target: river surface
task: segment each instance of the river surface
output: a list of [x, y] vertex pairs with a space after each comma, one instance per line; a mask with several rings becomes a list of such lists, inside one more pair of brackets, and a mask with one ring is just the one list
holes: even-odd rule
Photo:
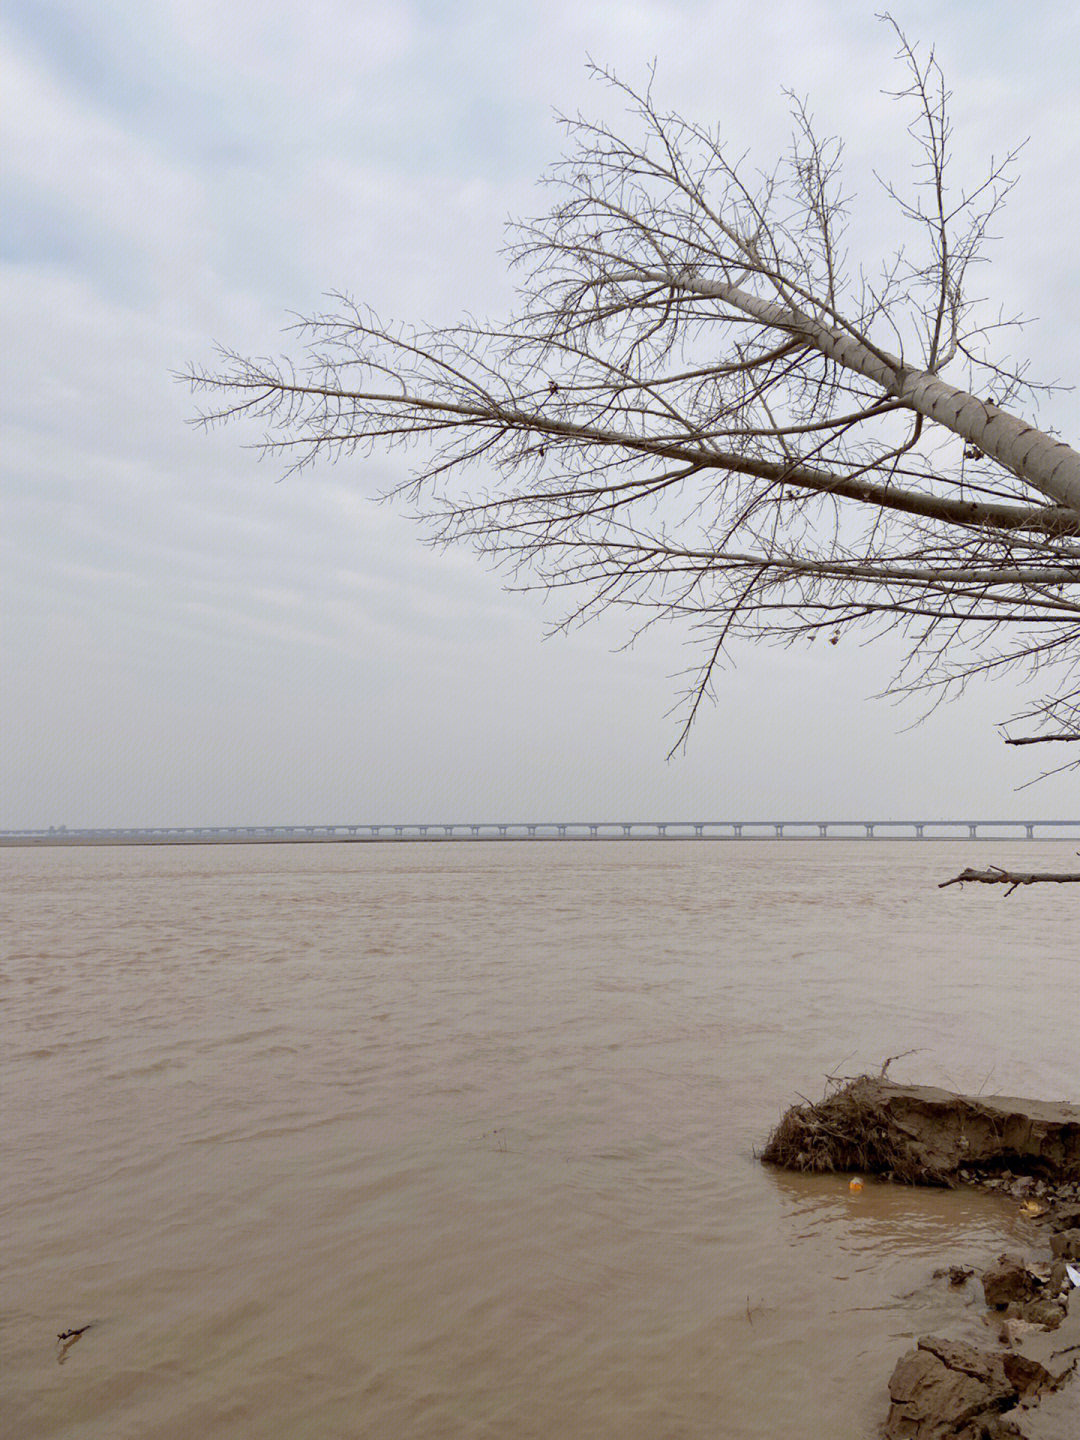
[[[1077, 1016], [1080, 898], [1069, 888], [936, 887], [967, 863], [1071, 868], [1073, 846], [1047, 842], [561, 842], [0, 849], [3, 913], [0, 1370], [7, 1435], [85, 1440], [342, 1440], [366, 1436], [400, 1440], [752, 1440], [867, 1440], [885, 1416], [890, 1369], [920, 1332], [983, 1333], [976, 1285], [953, 1291], [932, 1270], [1035, 1242], [1014, 1204], [997, 1197], [868, 1186], [852, 1196], [846, 1177], [800, 1178], [762, 1167], [754, 1154], [788, 1102], [901, 1052], [889, 1075], [977, 1092], [1080, 1098]], [[93, 1322], [66, 1351], [55, 1335]]]

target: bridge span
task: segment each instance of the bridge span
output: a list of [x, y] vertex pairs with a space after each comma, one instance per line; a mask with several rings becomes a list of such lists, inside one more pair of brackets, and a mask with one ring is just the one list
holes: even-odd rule
[[354, 823], [323, 825], [102, 827], [0, 830], [0, 845], [153, 844], [184, 843], [272, 843], [513, 840], [827, 840], [1066, 840], [1078, 838], [1080, 820], [1040, 819], [924, 819], [748, 820], [492, 821], [450, 822]]

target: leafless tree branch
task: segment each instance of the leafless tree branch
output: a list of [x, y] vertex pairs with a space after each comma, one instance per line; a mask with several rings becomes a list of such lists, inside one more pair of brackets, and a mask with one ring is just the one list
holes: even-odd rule
[[794, 101], [792, 149], [763, 177], [729, 154], [718, 131], [660, 109], [653, 95], [597, 70], [629, 106], [628, 137], [581, 117], [564, 120], [572, 152], [546, 176], [554, 201], [546, 216], [516, 225], [508, 256], [521, 278], [521, 305], [508, 320], [424, 332], [388, 325], [344, 295], [294, 328], [299, 360], [270, 361], [221, 351], [218, 369], [187, 373], [195, 388], [219, 397], [202, 422], [262, 421], [261, 450], [282, 457], [288, 470], [399, 446], [415, 452], [413, 476], [394, 493], [418, 511], [434, 543], [468, 542], [520, 585], [573, 593], [567, 624], [620, 605], [643, 624], [685, 621], [705, 657], [685, 695], [686, 725], [695, 717], [725, 652], [741, 638], [808, 642], [859, 626], [899, 630], [909, 648], [896, 688], [954, 690], [973, 675], [1021, 666], [1047, 685], [1026, 716], [1051, 733], [1008, 743], [1075, 738], [1080, 657], [1080, 453], [1024, 417], [1039, 388], [993, 355], [1001, 321], [985, 318], [968, 285], [972, 268], [984, 260], [990, 224], [1015, 180], [1015, 151], [966, 188], [953, 183], [948, 95], [933, 54], [924, 60], [897, 30], [916, 166], [914, 186], [885, 183], [909, 242], [874, 268], [847, 265], [840, 142], [817, 135], [804, 104]]
[[1031, 736], [1013, 738], [1006, 738], [1005, 743], [1016, 746], [1052, 742], [1073, 742], [1080, 741], [1080, 734], [1055, 734], [1051, 735]]

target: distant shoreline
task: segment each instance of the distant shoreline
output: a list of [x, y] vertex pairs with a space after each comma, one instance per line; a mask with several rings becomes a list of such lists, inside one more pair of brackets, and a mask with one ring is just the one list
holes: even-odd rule
[[877, 842], [1018, 843], [1076, 844], [1076, 837], [1058, 835], [1030, 837], [1012, 834], [898, 834], [892, 833], [856, 834], [760, 833], [736, 835], [728, 834], [645, 833], [617, 834], [528, 834], [470, 833], [449, 835], [444, 833], [355, 835], [288, 833], [284, 834], [186, 835], [100, 835], [71, 833], [50, 835], [0, 835], [0, 848], [50, 848], [57, 847], [330, 844], [412, 844], [514, 842], [530, 843], [553, 842], [725, 842], [729, 843], [764, 842], [872, 843]]

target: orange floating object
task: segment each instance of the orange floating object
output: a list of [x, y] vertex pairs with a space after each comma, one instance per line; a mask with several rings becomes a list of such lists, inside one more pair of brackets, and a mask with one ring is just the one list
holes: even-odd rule
[[848, 1189], [852, 1193], [860, 1193], [864, 1188], [862, 1179], [858, 1177], [855, 1177], [850, 1180]]

